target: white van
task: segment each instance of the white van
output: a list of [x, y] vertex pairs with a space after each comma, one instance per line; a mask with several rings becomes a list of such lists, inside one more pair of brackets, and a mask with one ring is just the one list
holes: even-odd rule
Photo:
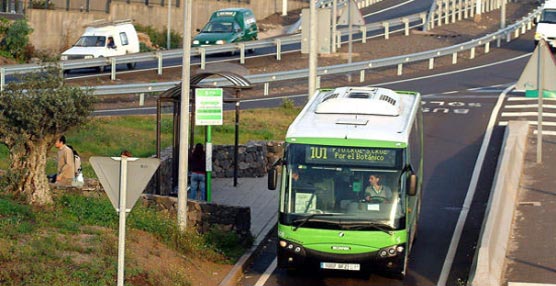
[[[87, 59], [116, 56], [139, 52], [139, 41], [136, 30], [130, 20], [122, 20], [109, 22], [103, 20], [96, 21], [86, 26], [85, 31], [76, 43], [69, 49], [63, 52], [61, 56], [61, 60]], [[135, 63], [128, 63], [127, 66], [130, 70], [135, 67]], [[100, 72], [104, 72], [104, 65], [98, 68]]]
[[537, 44], [539, 40], [543, 39], [551, 46], [551, 50], [555, 51], [556, 47], [556, 0], [549, 0], [544, 4], [540, 19], [536, 25], [535, 40], [535, 44]]

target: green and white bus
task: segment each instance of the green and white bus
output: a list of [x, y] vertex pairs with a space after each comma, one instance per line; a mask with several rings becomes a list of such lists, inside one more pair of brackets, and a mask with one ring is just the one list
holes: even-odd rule
[[390, 276], [403, 279], [406, 273], [408, 257], [416, 231], [420, 207], [423, 164], [423, 132], [420, 94], [416, 92], [396, 91], [375, 87], [341, 87], [334, 89], [321, 89], [311, 98], [287, 131], [284, 155], [269, 172], [268, 189], [276, 189], [278, 184], [278, 171], [281, 167], [277, 260], [279, 267], [291, 269], [312, 265], [324, 269], [356, 271], [367, 271], [377, 269]]

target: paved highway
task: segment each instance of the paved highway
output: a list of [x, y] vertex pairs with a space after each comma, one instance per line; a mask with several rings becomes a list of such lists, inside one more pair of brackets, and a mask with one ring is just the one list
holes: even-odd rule
[[[376, 23], [391, 19], [395, 19], [414, 14], [424, 12], [428, 12], [432, 4], [433, 0], [384, 0], [361, 10], [361, 13], [364, 18], [366, 23]], [[95, 69], [78, 69], [66, 74], [67, 79], [76, 78], [85, 78], [99, 76]], [[264, 48], [256, 49], [254, 53], [250, 53], [246, 54], [246, 62], [250, 58], [272, 56], [276, 55], [276, 47], [271, 48]], [[238, 61], [238, 55], [231, 56], [229, 55], [211, 55], [206, 58], [207, 63]], [[301, 43], [296, 44], [282, 45], [281, 50], [282, 53], [295, 53], [301, 51]], [[154, 69], [158, 67], [158, 63], [155, 61], [139, 63], [136, 66], [136, 71], [140, 71], [150, 69]], [[163, 67], [172, 67], [181, 66], [183, 60], [179, 59], [169, 59], [163, 61]], [[194, 55], [191, 59], [191, 65], [200, 65], [200, 57]], [[117, 66], [118, 72], [127, 70], [126, 65], [122, 64]], [[371, 37], [381, 34], [383, 32], [368, 32], [366, 36]], [[354, 41], [360, 41], [361, 37], [360, 32], [353, 37]], [[390, 27], [391, 30], [400, 29], [402, 24]], [[348, 37], [344, 36], [341, 42], [347, 42]], [[110, 68], [107, 68], [106, 74], [110, 74]], [[11, 76], [6, 80], [14, 80]], [[417, 23], [410, 23], [413, 25], [419, 24]], [[355, 26], [354, 31], [358, 30]]]
[[472, 66], [448, 67], [434, 74], [426, 74], [413, 78], [403, 78], [390, 82], [370, 83], [398, 90], [419, 90], [423, 95], [423, 109], [425, 117], [425, 170], [423, 202], [417, 237], [410, 259], [408, 277], [403, 281], [392, 280], [375, 273], [358, 275], [340, 272], [303, 271], [293, 275], [272, 265], [275, 257], [275, 233], [271, 238], [265, 250], [246, 273], [240, 285], [451, 285], [464, 285], [468, 278], [493, 178], [504, 129], [496, 123], [507, 102], [499, 98], [516, 98], [524, 95], [511, 91], [510, 85], [517, 80], [529, 57], [532, 47], [527, 38], [509, 45], [505, 50], [495, 54], [484, 56]]

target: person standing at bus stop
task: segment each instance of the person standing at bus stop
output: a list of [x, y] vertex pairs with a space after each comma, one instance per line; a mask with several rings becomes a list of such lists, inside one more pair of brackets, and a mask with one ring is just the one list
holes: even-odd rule
[[198, 191], [199, 193], [199, 200], [206, 201], [205, 195], [206, 157], [204, 149], [203, 144], [197, 143], [194, 148], [193, 152], [189, 158], [189, 164], [191, 172], [191, 179], [190, 192], [187, 198], [198, 200]]

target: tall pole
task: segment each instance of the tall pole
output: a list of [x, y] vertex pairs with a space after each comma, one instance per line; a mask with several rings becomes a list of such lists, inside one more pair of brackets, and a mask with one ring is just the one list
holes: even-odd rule
[[308, 91], [308, 98], [311, 98], [314, 94], [316, 90], [316, 82], [317, 72], [316, 74], [317, 66], [317, 30], [316, 23], [317, 21], [316, 0], [310, 0], [310, 18], [309, 20], [310, 24], [309, 35], [310, 33], [309, 39], [310, 37], [309, 46], [309, 68]]
[[[348, 3], [348, 64], [352, 64], [352, 42], [353, 38], [352, 33], [352, 0], [350, 0], [346, 3]], [[351, 82], [351, 73], [348, 73], [348, 82]]]
[[124, 285], [125, 253], [125, 242], [126, 220], [126, 212], [127, 180], [127, 156], [121, 156], [120, 167], [120, 181], [119, 204], [119, 225], [118, 238], [118, 262], [117, 285], [122, 286]]
[[187, 194], [188, 160], [189, 115], [190, 81], [190, 61], [191, 39], [192, 13], [192, 0], [186, 0], [184, 7], [183, 55], [182, 68], [182, 82], [180, 106], [180, 119], [179, 150], [178, 205], [178, 225], [181, 231], [185, 231], [187, 226]]
[[337, 17], [336, 19], [337, 11], [337, 0], [333, 0], [332, 15], [332, 37], [331, 35], [332, 41], [332, 53], [336, 53], [336, 33]]
[[538, 102], [537, 137], [537, 158], [536, 163], [542, 163], [542, 123], [543, 101], [543, 89], [542, 85], [543, 81], [543, 75], [544, 77], [542, 66], [543, 62], [542, 61], [542, 53], [544, 49], [545, 41], [541, 39], [538, 44], [537, 71], [537, 78], [538, 98]]
[[503, 29], [506, 27], [506, 0], [501, 0], [501, 13], [500, 28]]
[[167, 48], [168, 50], [171, 49], [171, 12], [172, 0], [168, 0], [168, 6], [167, 21], [168, 19], [167, 26]]

